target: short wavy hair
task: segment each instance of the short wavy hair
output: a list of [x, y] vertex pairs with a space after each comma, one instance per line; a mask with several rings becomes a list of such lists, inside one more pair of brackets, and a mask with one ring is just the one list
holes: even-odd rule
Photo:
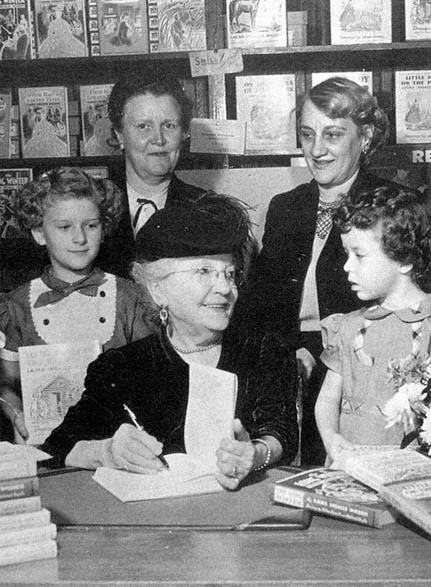
[[381, 245], [384, 252], [389, 258], [399, 263], [412, 265], [412, 278], [424, 291], [431, 292], [431, 231], [430, 220], [424, 207], [420, 202], [416, 193], [401, 187], [389, 187], [385, 186], [347, 196], [336, 210], [332, 219], [342, 233], [348, 233], [353, 227], [362, 230], [370, 230], [378, 228], [381, 236]]
[[104, 234], [108, 236], [114, 232], [118, 226], [123, 211], [122, 192], [113, 182], [107, 179], [97, 179], [92, 177], [79, 168], [69, 167], [60, 167], [41, 174], [33, 181], [25, 185], [18, 193], [13, 204], [14, 213], [22, 231], [27, 232], [42, 225], [45, 211], [58, 200], [75, 199], [88, 199], [96, 204], [100, 212]]
[[386, 113], [378, 106], [376, 98], [370, 94], [366, 87], [362, 86], [351, 80], [340, 77], [332, 77], [311, 88], [306, 94], [297, 111], [297, 127], [301, 124], [302, 113], [305, 102], [309, 100], [330, 119], [342, 118], [350, 118], [357, 127], [360, 135], [365, 135], [365, 126], [373, 125], [373, 134], [366, 153], [361, 153], [361, 165], [367, 165], [372, 157], [385, 143], [389, 135], [390, 126]]
[[191, 101], [187, 96], [182, 86], [176, 78], [168, 74], [158, 73], [139, 76], [129, 76], [122, 78], [115, 83], [111, 91], [108, 104], [108, 111], [109, 117], [115, 131], [122, 132], [123, 128], [123, 120], [125, 108], [128, 101], [137, 96], [149, 94], [158, 97], [166, 95], [170, 96], [175, 99], [179, 106], [181, 115], [181, 127], [186, 133], [189, 129], [190, 123], [192, 117], [193, 105]]

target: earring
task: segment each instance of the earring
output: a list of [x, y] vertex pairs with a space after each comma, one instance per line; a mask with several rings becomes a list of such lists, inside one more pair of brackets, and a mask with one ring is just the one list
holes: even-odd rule
[[159, 315], [160, 319], [162, 323], [162, 326], [166, 328], [168, 323], [168, 317], [169, 319], [168, 311], [165, 306], [163, 306], [160, 308]]
[[366, 155], [368, 153], [369, 149], [369, 141], [363, 143], [361, 150], [364, 155]]

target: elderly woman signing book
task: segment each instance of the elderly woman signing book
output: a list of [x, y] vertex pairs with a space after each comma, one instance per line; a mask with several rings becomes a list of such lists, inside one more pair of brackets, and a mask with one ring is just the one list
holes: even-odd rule
[[[151, 296], [160, 318], [160, 331], [132, 344], [104, 353], [89, 366], [82, 398], [67, 414], [62, 424], [50, 434], [43, 448], [55, 457], [56, 463], [92, 469], [101, 466], [154, 475], [164, 468], [162, 455], [185, 452], [184, 430], [189, 393], [189, 370], [192, 363], [213, 367], [235, 374], [239, 380], [232, 437], [223, 438], [216, 452], [218, 482], [225, 488], [234, 490], [249, 473], [272, 465], [280, 460], [289, 461], [296, 455], [297, 435], [295, 400], [296, 356], [276, 334], [261, 334], [250, 324], [241, 324], [231, 317], [239, 294], [245, 253], [252, 239], [248, 215], [241, 202], [227, 196], [209, 193], [195, 201], [179, 203], [155, 213], [137, 235], [137, 255], [132, 272], [135, 279]], [[134, 426], [124, 405], [132, 411], [140, 427]]]

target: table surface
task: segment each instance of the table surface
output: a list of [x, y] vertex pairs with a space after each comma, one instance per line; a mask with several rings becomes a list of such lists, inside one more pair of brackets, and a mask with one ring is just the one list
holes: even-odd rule
[[[207, 529], [184, 529], [184, 523], [199, 523], [204, 515], [212, 523], [258, 519], [263, 515], [284, 515], [286, 508], [271, 504], [268, 495], [271, 479], [284, 473], [271, 471], [264, 480], [243, 488], [238, 492], [127, 504], [122, 504], [92, 480], [90, 471], [41, 478], [42, 503], [50, 509], [54, 520], [67, 525], [58, 527], [59, 556], [55, 559], [23, 563], [0, 568], [0, 585], [59, 585], [63, 587], [114, 586], [163, 586], [174, 585], [193, 586], [244, 585], [264, 587], [278, 585], [431, 585], [431, 541], [415, 529], [396, 523], [377, 529], [315, 515], [307, 530], [230, 530], [227, 524], [223, 530]], [[169, 521], [177, 525], [170, 528], [158, 526]]]
[[82, 586], [101, 585], [142, 586], [149, 587], [174, 585], [193, 586], [243, 585], [265, 587], [277, 585], [431, 585], [431, 542], [417, 533], [397, 523], [381, 529], [374, 529], [350, 523], [315, 516], [309, 529], [294, 531], [218, 531], [152, 530], [135, 527], [80, 527], [58, 530], [59, 555], [57, 559], [12, 565], [0, 569], [0, 584]]

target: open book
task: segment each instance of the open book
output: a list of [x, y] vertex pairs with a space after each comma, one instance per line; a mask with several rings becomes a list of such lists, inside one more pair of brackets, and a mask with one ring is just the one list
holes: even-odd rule
[[95, 340], [81, 343], [65, 343], [19, 347], [19, 362], [24, 415], [25, 422], [29, 436], [27, 444], [42, 444], [49, 435], [51, 431], [61, 423], [69, 407], [77, 403], [81, 396], [84, 389], [84, 381], [89, 363], [96, 359], [102, 350], [99, 342]]
[[222, 438], [233, 436], [232, 425], [235, 411], [237, 388], [237, 378], [234, 374], [214, 368], [191, 363], [189, 393], [184, 433], [185, 439], [186, 454], [178, 453], [165, 456], [170, 468], [166, 469], [155, 475], [144, 475], [103, 467], [96, 469], [93, 479], [123, 502], [154, 499], [216, 492], [222, 490], [215, 477], [216, 467], [216, 452]]

